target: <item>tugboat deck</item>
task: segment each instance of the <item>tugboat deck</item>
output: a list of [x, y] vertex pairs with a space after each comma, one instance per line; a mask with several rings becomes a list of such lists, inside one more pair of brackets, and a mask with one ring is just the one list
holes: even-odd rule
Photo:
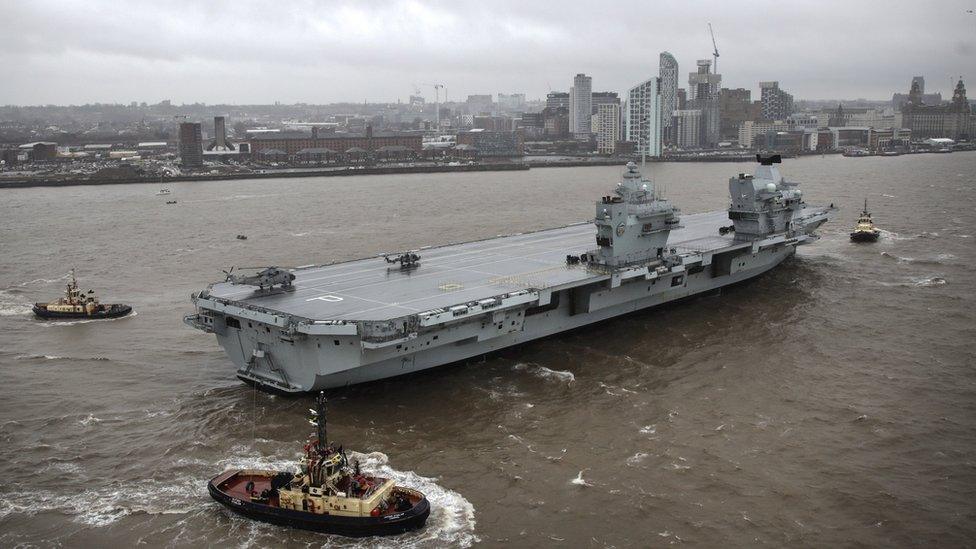
[[[581, 223], [570, 226], [420, 250], [422, 258], [417, 267], [405, 269], [389, 264], [381, 257], [363, 259], [295, 270], [294, 290], [278, 290], [265, 294], [256, 292], [254, 287], [223, 282], [212, 284], [210, 296], [246, 307], [254, 307], [315, 320], [384, 320], [488, 298], [504, 293], [529, 288], [549, 288], [596, 278], [600, 276], [582, 265], [568, 265], [565, 257], [570, 254], [577, 255], [595, 247], [593, 223]], [[727, 210], [681, 216], [682, 228], [671, 231], [667, 247], [675, 248], [679, 254], [712, 251], [735, 246], [733, 234], [719, 236], [719, 228], [730, 224]]]

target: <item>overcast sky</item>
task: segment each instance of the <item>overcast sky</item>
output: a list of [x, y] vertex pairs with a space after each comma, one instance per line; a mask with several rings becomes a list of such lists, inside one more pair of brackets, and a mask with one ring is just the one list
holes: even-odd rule
[[252, 1], [76, 1], [0, 0], [0, 104], [68, 104], [171, 100], [175, 103], [314, 103], [406, 100], [415, 83], [431, 101], [434, 91], [427, 83], [446, 83], [450, 99], [464, 99], [468, 94], [524, 92], [528, 98], [543, 98], [549, 90], [567, 91], [577, 71], [593, 76], [594, 91], [623, 91], [658, 71], [658, 53], [667, 49], [679, 60], [683, 86], [697, 59], [710, 57], [712, 47], [706, 24], [712, 22], [718, 45], [723, 86], [757, 89], [759, 80], [777, 80], [798, 99], [889, 98], [894, 91], [907, 91], [912, 75], [925, 75], [928, 91], [948, 91], [952, 75], [976, 79], [976, 14], [976, 0], [845, 1], [693, 2], [565, 0], [558, 2], [492, 0], [319, 2], [307, 0]]

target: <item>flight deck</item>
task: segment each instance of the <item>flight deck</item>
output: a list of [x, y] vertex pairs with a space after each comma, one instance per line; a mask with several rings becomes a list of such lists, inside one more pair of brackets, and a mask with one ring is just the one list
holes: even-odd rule
[[[370, 258], [294, 270], [293, 290], [263, 294], [250, 287], [227, 282], [214, 284], [208, 293], [215, 298], [314, 320], [383, 320], [487, 298], [502, 293], [529, 288], [547, 288], [594, 278], [596, 274], [583, 265], [567, 265], [566, 256], [580, 254], [595, 247], [593, 223], [581, 223], [558, 228], [420, 250], [422, 258], [415, 268], [405, 269], [389, 264], [381, 257]], [[734, 245], [734, 234], [720, 236], [719, 228], [730, 223], [727, 210], [681, 216], [683, 227], [672, 231], [668, 246], [679, 252], [716, 250]]]

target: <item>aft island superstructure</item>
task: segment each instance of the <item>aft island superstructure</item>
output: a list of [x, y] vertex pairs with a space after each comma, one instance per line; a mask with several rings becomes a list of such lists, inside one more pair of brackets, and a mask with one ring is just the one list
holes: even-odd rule
[[[596, 202], [594, 221], [563, 227], [409, 252], [394, 257], [386, 256], [284, 271], [274, 267], [252, 277], [231, 276], [192, 296], [197, 312], [184, 318], [187, 324], [214, 335], [237, 367], [238, 378], [278, 392], [306, 392], [387, 378], [455, 362], [746, 280], [768, 271], [795, 253], [796, 246], [816, 240], [815, 230], [830, 218], [832, 208], [807, 206], [798, 187], [778, 174], [778, 157], [760, 158], [755, 174], [739, 174], [729, 180], [730, 209], [683, 216], [631, 162], [614, 190]], [[280, 273], [292, 274], [285, 283]]]

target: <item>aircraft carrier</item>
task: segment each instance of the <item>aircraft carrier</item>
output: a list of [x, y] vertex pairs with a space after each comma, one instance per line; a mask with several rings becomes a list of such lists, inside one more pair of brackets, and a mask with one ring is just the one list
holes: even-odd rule
[[214, 335], [237, 367], [238, 378], [269, 390], [292, 393], [339, 387], [401, 375], [465, 359], [747, 280], [770, 270], [795, 253], [796, 246], [816, 240], [815, 229], [827, 221], [834, 208], [807, 206], [795, 183], [787, 182], [777, 170], [778, 156], [757, 158], [755, 174], [740, 173], [729, 180], [730, 209], [684, 216], [630, 163], [616, 188], [596, 202], [594, 221], [546, 230], [294, 270], [271, 267], [253, 275], [232, 274], [191, 297], [197, 311], [184, 317], [188, 325]]

